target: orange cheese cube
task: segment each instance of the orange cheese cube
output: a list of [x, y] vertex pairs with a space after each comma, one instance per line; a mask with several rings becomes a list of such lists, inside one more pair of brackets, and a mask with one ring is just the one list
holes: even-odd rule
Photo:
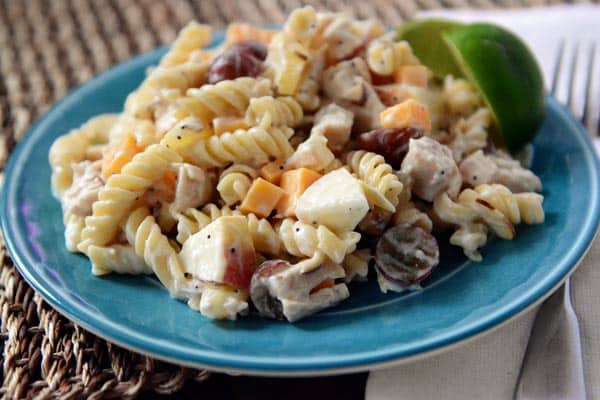
[[280, 187], [285, 191], [285, 194], [276, 206], [277, 214], [286, 217], [295, 216], [295, 206], [297, 200], [311, 184], [321, 177], [321, 174], [307, 168], [300, 168], [284, 172], [281, 177]]
[[270, 162], [264, 165], [260, 170], [260, 175], [265, 179], [273, 184], [278, 185], [281, 177], [285, 169], [284, 164], [284, 160], [275, 160], [277, 161]]
[[247, 213], [253, 213], [259, 217], [263, 218], [268, 217], [285, 193], [281, 188], [261, 178], [256, 178], [252, 184], [240, 207], [240, 211]]
[[133, 159], [134, 156], [142, 150], [137, 144], [134, 137], [131, 135], [127, 135], [121, 143], [109, 149], [105, 155], [102, 162], [102, 177], [107, 180], [111, 175], [120, 173], [122, 168]]
[[423, 87], [427, 87], [429, 73], [427, 67], [420, 65], [406, 65], [404, 66], [400, 66], [394, 73], [394, 80], [401, 83], [416, 86]]
[[238, 129], [248, 129], [249, 127], [245, 120], [243, 118], [233, 117], [219, 117], [212, 120], [213, 126], [214, 134], [218, 136], [224, 133], [229, 132], [233, 132]]
[[227, 30], [225, 41], [225, 47], [247, 40], [253, 40], [268, 44], [277, 31], [275, 30], [265, 30], [246, 23], [232, 23]]
[[413, 99], [408, 99], [396, 105], [387, 108], [380, 113], [380, 121], [383, 128], [399, 128], [410, 127], [420, 129], [426, 132], [431, 131], [431, 122], [428, 107]]

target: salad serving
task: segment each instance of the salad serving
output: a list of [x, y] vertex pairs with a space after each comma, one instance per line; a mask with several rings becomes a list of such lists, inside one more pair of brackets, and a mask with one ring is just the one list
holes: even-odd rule
[[[536, 124], [506, 124], [506, 108], [499, 109], [477, 73], [471, 69], [461, 77], [435, 70], [421, 63], [418, 45], [413, 52], [411, 39], [386, 30], [378, 21], [358, 21], [341, 14], [318, 12], [306, 6], [291, 13], [281, 30], [268, 30], [244, 24], [231, 24], [220, 47], [207, 49], [212, 37], [210, 27], [193, 22], [184, 28], [158, 66], [150, 70], [138, 89], [128, 96], [121, 114], [101, 115], [56, 140], [50, 150], [53, 192], [63, 206], [66, 248], [89, 256], [93, 274], [154, 274], [170, 294], [211, 319], [234, 319], [252, 312], [267, 317], [295, 321], [336, 304], [350, 296], [350, 282], [366, 280], [370, 268], [375, 269], [380, 290], [398, 292], [417, 287], [440, 262], [437, 232], [451, 231], [450, 244], [461, 247], [469, 260], [482, 260], [481, 250], [492, 234], [508, 241], [515, 236], [518, 223], [536, 224], [544, 222], [540, 179], [507, 152], [525, 144], [505, 129], [526, 126], [528, 139]], [[469, 49], [450, 39], [453, 51], [469, 58]], [[460, 38], [460, 26], [451, 37]]]

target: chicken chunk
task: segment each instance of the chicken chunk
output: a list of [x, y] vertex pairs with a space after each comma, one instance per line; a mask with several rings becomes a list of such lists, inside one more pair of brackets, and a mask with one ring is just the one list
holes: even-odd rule
[[424, 137], [417, 139], [411, 139], [409, 143], [409, 150], [401, 166], [401, 171], [409, 175], [412, 179], [413, 184], [412, 188], [412, 192], [422, 199], [427, 201], [431, 201], [440, 194], [447, 192], [449, 196], [453, 198], [457, 196], [462, 184], [462, 180], [460, 172], [455, 162], [450, 149], [435, 140], [428, 137]]
[[369, 69], [365, 61], [359, 57], [354, 59], [341, 62], [329, 68], [324, 72], [323, 81], [323, 88], [326, 95], [340, 105], [354, 113], [355, 120], [354, 127], [357, 131], [362, 132], [372, 130], [380, 127], [379, 115], [385, 108], [371, 84]]
[[250, 288], [250, 295], [253, 303], [261, 315], [277, 319], [286, 319], [291, 322], [295, 321], [324, 309], [335, 305], [349, 296], [348, 287], [343, 283], [335, 283], [335, 279], [344, 278], [345, 272], [342, 267], [330, 261], [325, 261], [321, 266], [306, 273], [302, 269], [301, 263], [291, 264], [284, 260], [270, 260], [262, 263], [252, 277]]
[[92, 214], [92, 205], [98, 198], [98, 192], [104, 186], [104, 182], [101, 176], [101, 161], [83, 161], [72, 165], [74, 175], [73, 182], [70, 188], [66, 191], [62, 200], [63, 208], [65, 214], [73, 214], [81, 216], [87, 216]]
[[172, 207], [172, 211], [179, 212], [189, 208], [196, 208], [209, 202], [213, 195], [215, 184], [215, 179], [214, 175], [207, 173], [202, 169], [191, 164], [185, 163], [176, 163], [177, 175], [177, 181], [174, 201]]
[[322, 108], [315, 116], [315, 120], [314, 125], [311, 131], [311, 135], [324, 135], [327, 139], [328, 146], [334, 151], [341, 151], [348, 141], [349, 141], [354, 118], [353, 113], [333, 103]]
[[522, 167], [520, 163], [504, 153], [500, 153], [496, 155], [486, 155], [480, 149], [467, 157], [461, 162], [459, 167], [463, 180], [469, 185], [474, 187], [481, 184], [494, 183], [498, 183], [504, 185], [514, 193], [541, 191], [542, 187], [541, 180], [531, 171]]

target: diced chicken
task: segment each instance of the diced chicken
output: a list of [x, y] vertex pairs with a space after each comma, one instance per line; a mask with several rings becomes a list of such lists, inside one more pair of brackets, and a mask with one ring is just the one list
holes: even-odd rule
[[369, 208], [367, 200], [359, 181], [355, 178], [344, 168], [340, 168], [325, 175], [313, 183], [298, 199], [296, 203], [296, 214], [299, 220], [307, 224], [324, 225], [336, 232], [352, 231], [365, 216]]
[[327, 138], [321, 135], [311, 135], [308, 139], [300, 144], [296, 150], [285, 163], [285, 168], [308, 168], [317, 171], [323, 171], [336, 157], [328, 147], [328, 142]]
[[62, 200], [64, 213], [85, 216], [91, 215], [92, 211], [92, 205], [98, 198], [98, 192], [104, 186], [104, 182], [101, 176], [101, 161], [83, 161], [72, 165], [74, 177], [73, 182], [70, 188], [66, 190]]
[[327, 51], [328, 60], [342, 60], [351, 56], [361, 47], [364, 46], [366, 38], [358, 32], [353, 29], [353, 21], [345, 18], [337, 18], [324, 30], [323, 35], [324, 41], [329, 44]]
[[494, 181], [494, 177], [498, 171], [497, 165], [487, 156], [480, 150], [478, 150], [467, 157], [460, 163], [459, 168], [463, 181], [470, 186], [474, 187], [480, 184], [490, 183]]
[[371, 84], [370, 75], [366, 62], [360, 58], [353, 58], [355, 59], [341, 62], [329, 68], [324, 72], [323, 81], [323, 88], [326, 95], [333, 100], [354, 113], [355, 120], [354, 127], [356, 130], [362, 132], [372, 130], [380, 127], [379, 115], [385, 108]]
[[409, 175], [412, 179], [413, 184], [412, 189], [413, 193], [424, 200], [431, 201], [441, 193], [447, 192], [449, 196], [453, 198], [457, 196], [462, 184], [461, 174], [453, 158], [451, 150], [447, 147], [428, 137], [424, 137], [417, 139], [411, 139], [409, 143], [409, 150], [401, 166], [401, 171]]
[[326, 261], [320, 266], [307, 273], [303, 271], [302, 263], [292, 265], [288, 262], [283, 260], [270, 260], [261, 264], [251, 279], [250, 294], [253, 303], [261, 315], [272, 318], [281, 319], [286, 319], [292, 322], [324, 309], [335, 305], [349, 296], [348, 287], [343, 283], [335, 284], [335, 279], [344, 278], [345, 272], [342, 267], [330, 261]]
[[322, 108], [315, 116], [315, 120], [314, 125], [311, 131], [311, 135], [324, 135], [327, 139], [328, 146], [334, 151], [341, 151], [348, 141], [349, 141], [354, 118], [353, 113], [333, 103]]
[[246, 218], [239, 216], [222, 216], [186, 240], [179, 255], [185, 270], [191, 277], [202, 281], [226, 284], [237, 289], [244, 289], [248, 288], [255, 266], [256, 255]]
[[498, 183], [504, 185], [514, 193], [541, 191], [542, 187], [541, 181], [534, 173], [527, 169], [523, 168], [519, 162], [502, 153], [495, 155], [485, 155], [480, 149], [467, 157], [461, 162], [459, 167], [463, 180], [469, 185], [474, 187], [481, 184], [494, 183]]
[[177, 175], [177, 181], [174, 201], [172, 205], [172, 211], [179, 212], [189, 208], [197, 208], [209, 202], [213, 195], [215, 184], [215, 176], [206, 172], [202, 169], [191, 164], [185, 163], [176, 163]]

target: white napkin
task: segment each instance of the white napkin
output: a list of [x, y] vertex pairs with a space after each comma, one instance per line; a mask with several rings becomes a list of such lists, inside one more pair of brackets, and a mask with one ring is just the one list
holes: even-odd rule
[[[445, 353], [391, 369], [372, 372], [367, 382], [366, 400], [408, 399], [412, 400], [427, 399], [463, 400], [476, 399], [513, 399], [519, 373], [537, 310], [537, 307], [491, 333]], [[514, 31], [524, 38], [537, 56], [546, 78], [546, 87], [551, 88], [551, 78], [557, 63], [556, 54], [563, 39], [572, 43], [589, 43], [593, 40], [600, 41], [600, 7], [584, 5], [580, 6], [560, 6], [535, 9], [481, 11], [463, 10], [436, 10], [424, 13], [420, 16], [435, 16], [467, 21], [488, 21], [500, 24]], [[585, 367], [585, 380], [588, 398], [600, 400], [600, 307], [596, 304], [600, 291], [600, 268], [593, 267], [600, 262], [600, 239], [597, 238], [592, 248], [571, 280], [573, 303], [580, 325]], [[561, 82], [557, 82], [559, 100], [566, 101], [565, 90], [560, 89]], [[560, 392], [556, 392], [553, 398], [562, 399]], [[596, 147], [600, 150], [600, 144], [596, 141]]]

